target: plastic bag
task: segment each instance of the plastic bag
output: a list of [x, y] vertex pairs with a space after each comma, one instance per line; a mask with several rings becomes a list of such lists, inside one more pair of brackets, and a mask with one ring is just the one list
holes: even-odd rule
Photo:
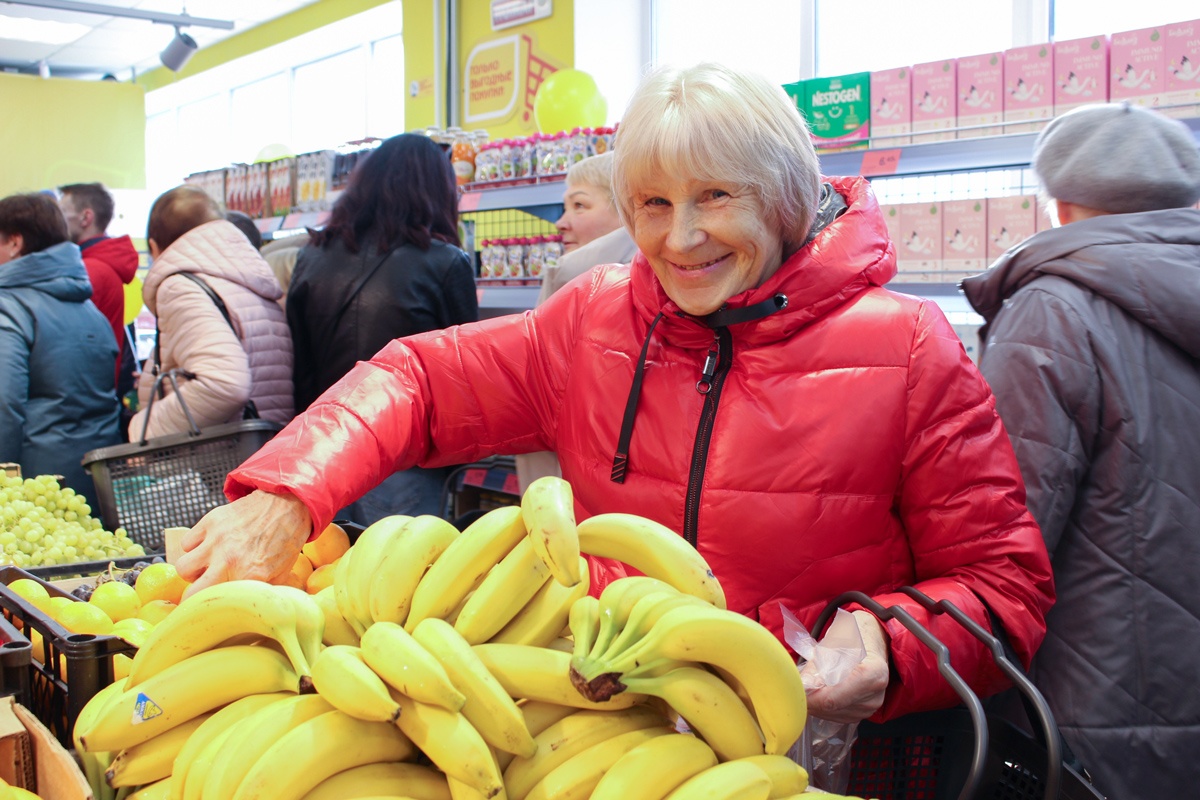
[[[800, 657], [797, 665], [807, 690], [835, 685], [845, 678], [855, 666], [866, 658], [866, 650], [857, 625], [851, 613], [839, 608], [823, 639], [817, 641], [793, 613], [782, 607], [784, 640]], [[802, 736], [788, 755], [807, 770], [812, 785], [827, 792], [845, 794], [849, 780], [848, 756], [856, 738], [857, 724], [835, 722], [816, 718], [810, 715]], [[806, 671], [805, 666], [811, 661], [814, 666]]]

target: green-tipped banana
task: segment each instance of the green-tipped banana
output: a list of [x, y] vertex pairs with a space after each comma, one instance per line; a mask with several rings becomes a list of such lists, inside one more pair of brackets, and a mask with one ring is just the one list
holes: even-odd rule
[[645, 576], [631, 576], [619, 579], [605, 586], [599, 598], [599, 631], [590, 652], [593, 657], [603, 654], [621, 631], [625, 628], [633, 609], [640, 599], [649, 595], [681, 595], [679, 591], [669, 584], [656, 578]]
[[688, 735], [675, 735], [654, 738], [639, 745], [626, 753], [607, 771], [594, 788], [590, 800], [661, 800], [687, 780], [717, 764], [718, 760], [712, 749], [698, 738]]
[[638, 600], [632, 608], [624, 626], [602, 652], [595, 646], [589, 658], [602, 660], [614, 658], [640, 641], [666, 612], [682, 606], [695, 604], [708, 605], [696, 597], [675, 591], [647, 594]]
[[586, 566], [586, 559], [581, 558], [582, 580], [573, 587], [566, 587], [553, 579], [546, 580], [538, 591], [519, 613], [508, 624], [489, 640], [493, 642], [520, 644], [544, 647], [553, 642], [568, 624], [570, 609], [576, 601], [586, 596], [589, 590], [590, 578]]
[[296, 632], [301, 648], [310, 667], [323, 646], [325, 627], [325, 613], [312, 595], [301, 589], [285, 585], [274, 585], [274, 590], [282, 594], [292, 602], [296, 610]]
[[615, 694], [603, 702], [595, 702], [587, 699], [577, 691], [570, 678], [571, 655], [558, 650], [520, 645], [485, 643], [472, 648], [490, 672], [513, 698], [534, 700], [583, 709], [615, 710], [629, 707], [645, 701], [647, 697], [630, 692]]
[[535, 552], [531, 539], [525, 538], [514, 547], [487, 575], [471, 596], [456, 619], [454, 626], [472, 645], [487, 641], [513, 619], [537, 592], [550, 575], [547, 566]]
[[758, 766], [746, 759], [721, 763], [692, 777], [667, 796], [667, 800], [768, 800], [772, 786], [769, 776]]
[[581, 581], [586, 568], [579, 568], [580, 542], [576, 527], [572, 489], [568, 482], [556, 476], [546, 476], [531, 482], [522, 497], [521, 506], [524, 523], [535, 552], [548, 568], [556, 581], [566, 587], [573, 587]]
[[392, 722], [400, 709], [391, 698], [386, 684], [364, 659], [363, 653], [359, 648], [335, 645], [324, 649], [314, 662], [313, 682], [318, 694], [329, 702], [332, 706], [355, 718], [371, 721]]
[[585, 554], [616, 559], [633, 567], [645, 575], [660, 579], [685, 593], [694, 595], [720, 608], [725, 608], [725, 597], [720, 585], [706, 561], [684, 538], [665, 526], [644, 517], [621, 513], [607, 513], [592, 517], [579, 523], [577, 527], [581, 551]]
[[432, 515], [421, 515], [409, 521], [381, 558], [371, 577], [370, 596], [370, 613], [375, 622], [385, 621], [403, 625], [406, 621], [417, 586], [427, 570], [460, 534], [451, 523]]
[[574, 645], [572, 651], [573, 657], [581, 660], [586, 659], [593, 647], [599, 633], [600, 617], [599, 599], [589, 595], [578, 599], [569, 609], [568, 623]]
[[467, 698], [455, 685], [441, 661], [400, 625], [388, 622], [379, 622], [370, 627], [362, 638], [362, 654], [367, 664], [390, 686], [410, 698], [455, 712], [462, 708]]

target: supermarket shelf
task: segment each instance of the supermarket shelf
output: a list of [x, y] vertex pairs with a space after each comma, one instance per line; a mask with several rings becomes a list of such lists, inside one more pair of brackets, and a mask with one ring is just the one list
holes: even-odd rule
[[262, 218], [253, 220], [255, 225], [261, 234], [270, 234], [280, 229], [282, 223], [284, 218], [281, 216], [275, 216], [273, 217]]
[[532, 183], [481, 189], [472, 189], [464, 192], [460, 198], [459, 209], [460, 213], [511, 209], [516, 208], [552, 222], [561, 215], [564, 182], [562, 177]]
[[521, 312], [534, 308], [540, 291], [540, 285], [518, 286], [489, 285], [482, 283], [477, 283], [477, 296], [481, 318], [483, 319]]
[[852, 151], [820, 155], [821, 172], [826, 175], [898, 176], [1026, 166], [1031, 162], [1036, 133], [1021, 133], [996, 136], [898, 146], [894, 148]]

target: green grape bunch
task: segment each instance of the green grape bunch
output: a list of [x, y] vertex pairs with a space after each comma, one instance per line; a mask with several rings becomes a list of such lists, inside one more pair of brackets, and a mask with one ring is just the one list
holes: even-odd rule
[[30, 478], [0, 477], [0, 565], [11, 565], [23, 568], [146, 555], [142, 546], [130, 540], [126, 531], [122, 527], [113, 532], [105, 531], [100, 520], [92, 518], [89, 504], [71, 488], [62, 488], [53, 476], [44, 475]]

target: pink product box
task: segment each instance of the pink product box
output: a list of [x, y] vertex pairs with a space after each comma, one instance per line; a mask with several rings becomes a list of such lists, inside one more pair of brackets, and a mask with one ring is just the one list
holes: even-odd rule
[[899, 280], [906, 282], [936, 282], [941, 280], [943, 251], [943, 223], [940, 202], [928, 203], [912, 203], [899, 206], [899, 236], [895, 241], [897, 252]]
[[943, 255], [942, 263], [945, 277], [956, 279], [981, 272], [989, 265], [987, 254], [988, 231], [987, 218], [987, 202], [984, 198], [975, 200], [943, 201], [942, 206]]
[[1166, 81], [1163, 113], [1178, 118], [1200, 118], [1200, 20], [1166, 25], [1165, 42]]
[[900, 203], [891, 205], [880, 205], [880, 211], [884, 217], [887, 228], [889, 238], [892, 242], [898, 253], [900, 246], [900, 237], [901, 233], [899, 212], [901, 207]]
[[1109, 46], [1107, 36], [1094, 36], [1077, 39], [1055, 42], [1053, 46], [1054, 70], [1054, 114], [1057, 116], [1082, 105], [1108, 102]]
[[957, 71], [955, 59], [915, 64], [912, 69], [912, 143], [947, 140], [957, 138], [953, 129], [956, 125], [957, 115], [956, 88]]
[[989, 125], [995, 126], [958, 131], [957, 138], [972, 138], [1002, 134], [1003, 130], [999, 123], [1003, 122], [1004, 106], [1004, 93], [1003, 52], [997, 52], [957, 59], [957, 127], [961, 129], [967, 127]]
[[1016, 133], [1040, 130], [1054, 114], [1053, 70], [1054, 60], [1053, 51], [1050, 44], [1044, 43], [1005, 50], [1004, 66], [1005, 112], [1005, 133]]
[[1166, 65], [1164, 28], [1147, 28], [1112, 34], [1110, 48], [1110, 100], [1115, 101], [1127, 101], [1133, 104], [1149, 107], [1156, 107], [1163, 104], [1166, 83], [1165, 76]]
[[987, 257], [989, 264], [998, 258], [1011, 248], [1033, 235], [1037, 229], [1037, 199], [1035, 195], [1020, 195], [1011, 197], [991, 198], [987, 199], [987, 228], [988, 234]]
[[870, 78], [872, 148], [885, 149], [910, 143], [912, 127], [912, 67], [899, 67], [891, 70], [872, 72]]

